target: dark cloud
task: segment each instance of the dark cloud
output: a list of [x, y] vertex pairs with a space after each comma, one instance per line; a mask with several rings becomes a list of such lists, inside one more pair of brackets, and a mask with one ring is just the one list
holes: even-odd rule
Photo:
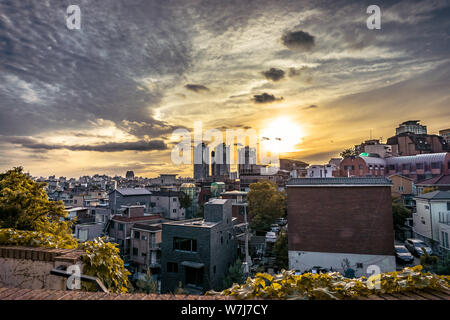
[[289, 74], [288, 72], [289, 77], [294, 77], [302, 75], [304, 72], [305, 71], [309, 70], [309, 68], [305, 66], [299, 68], [295, 68], [293, 67], [289, 68]]
[[316, 105], [312, 104], [314, 105], [309, 105], [309, 106], [302, 108], [305, 110], [316, 109], [320, 106]]
[[315, 46], [315, 37], [306, 32], [302, 31], [289, 31], [284, 33], [281, 39], [284, 45], [290, 49], [294, 50], [309, 51]]
[[189, 90], [199, 93], [199, 92], [203, 92], [210, 91], [208, 90], [210, 89], [203, 85], [193, 84], [186, 84], [185, 87], [188, 91]]
[[0, 1], [0, 123], [0, 135], [29, 135], [63, 129], [90, 129], [100, 119], [111, 121], [120, 128], [123, 121], [146, 123], [147, 133], [155, 137], [168, 130], [152, 116], [152, 110], [158, 106], [167, 90], [176, 83], [147, 85], [146, 79], [159, 79], [162, 74], [174, 81], [184, 73], [190, 63], [191, 43], [184, 24], [172, 24], [176, 14], [170, 6], [162, 6], [152, 1], [140, 2], [133, 6], [123, 3], [81, 0], [77, 3], [81, 9], [82, 19], [81, 30], [67, 30], [64, 19], [67, 1], [48, 0], [46, 4], [29, 1]]
[[274, 95], [266, 93], [261, 93], [263, 94], [255, 95], [254, 94], [254, 98], [252, 100], [256, 103], [270, 103], [276, 101], [283, 100], [283, 97], [277, 98]]
[[19, 145], [24, 148], [30, 149], [47, 150], [58, 150], [65, 149], [73, 151], [86, 151], [109, 152], [132, 151], [142, 151], [165, 150], [167, 149], [167, 145], [161, 140], [155, 140], [147, 141], [143, 140], [128, 142], [112, 142], [99, 144], [85, 145], [75, 145], [53, 144], [44, 143], [28, 137], [2, 137], [3, 142], [8, 142], [12, 144]]
[[270, 70], [264, 71], [262, 73], [265, 77], [267, 79], [274, 81], [278, 81], [284, 78], [286, 72], [281, 69], [273, 68], [268, 69]]

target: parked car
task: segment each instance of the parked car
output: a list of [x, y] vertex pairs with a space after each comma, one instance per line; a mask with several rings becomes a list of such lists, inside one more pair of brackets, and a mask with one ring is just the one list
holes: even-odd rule
[[401, 264], [409, 264], [414, 262], [414, 258], [413, 256], [404, 245], [395, 245], [395, 251], [396, 261]]
[[407, 239], [405, 242], [405, 246], [411, 253], [412, 254], [416, 256], [420, 256], [424, 254], [422, 248], [424, 248], [426, 252], [430, 255], [434, 254], [433, 253], [432, 249], [424, 242], [422, 240], [416, 239]]
[[275, 223], [279, 225], [280, 226], [285, 226], [287, 223], [287, 219], [283, 218], [278, 218], [280, 219], [277, 219]]
[[271, 232], [279, 233], [281, 229], [281, 227], [277, 224], [272, 224], [271, 227]]
[[266, 242], [272, 242], [272, 243], [276, 242], [277, 238], [277, 236], [275, 232], [267, 232], [265, 238]]

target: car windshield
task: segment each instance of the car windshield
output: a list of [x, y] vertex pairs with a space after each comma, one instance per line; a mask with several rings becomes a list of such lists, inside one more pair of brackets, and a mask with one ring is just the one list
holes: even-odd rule
[[409, 251], [404, 247], [396, 247], [395, 250], [399, 253], [408, 253]]
[[418, 248], [422, 247], [426, 247], [426, 244], [422, 242], [416, 242], [418, 243], [414, 243], [415, 248], [416, 247], [420, 247]]

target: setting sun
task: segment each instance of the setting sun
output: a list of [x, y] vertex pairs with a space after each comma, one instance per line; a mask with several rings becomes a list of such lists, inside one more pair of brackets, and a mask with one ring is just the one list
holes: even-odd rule
[[292, 152], [296, 151], [295, 146], [302, 141], [300, 140], [304, 135], [302, 128], [287, 117], [280, 117], [270, 122], [268, 126], [260, 131], [260, 140], [264, 147], [273, 152], [279, 153], [288, 152]]

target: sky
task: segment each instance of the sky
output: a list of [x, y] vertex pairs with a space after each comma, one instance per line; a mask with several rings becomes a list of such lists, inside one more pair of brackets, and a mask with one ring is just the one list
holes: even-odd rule
[[[153, 177], [163, 173], [176, 173], [182, 176], [192, 176], [192, 165], [175, 165], [170, 155], [177, 142], [171, 135], [178, 129], [192, 130], [196, 121], [201, 121], [203, 129], [253, 129], [261, 135], [269, 132], [290, 142], [282, 151], [282, 156], [317, 164], [326, 163], [345, 149], [372, 137], [386, 139], [393, 135], [399, 123], [409, 120], [421, 120], [431, 134], [450, 127], [450, 1], [294, 1], [132, 0], [122, 1], [62, 0], [22, 1], [2, 0], [0, 4], [0, 172], [19, 165], [36, 177], [52, 175], [74, 177], [95, 174], [125, 175], [126, 170], [133, 170], [137, 176]], [[66, 27], [66, 8], [75, 3], [81, 11], [80, 30], [73, 30]], [[370, 15], [365, 10], [374, 3], [381, 8], [381, 29], [368, 29], [366, 22]]]

